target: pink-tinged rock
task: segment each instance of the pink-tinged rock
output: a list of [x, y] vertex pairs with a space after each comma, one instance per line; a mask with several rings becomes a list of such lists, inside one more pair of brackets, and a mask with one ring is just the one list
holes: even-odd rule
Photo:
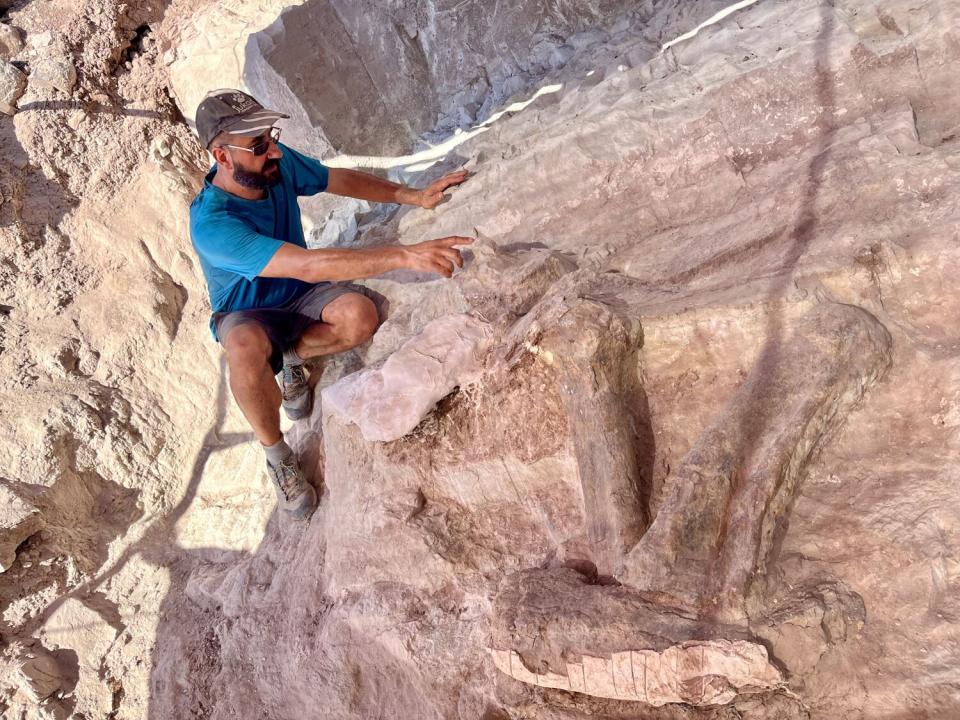
[[617, 698], [617, 693], [613, 676], [613, 663], [611, 659], [593, 657], [584, 655], [582, 661], [586, 688], [585, 692], [591, 695], [610, 698]]
[[582, 664], [578, 663], [567, 663], [568, 677], [570, 681], [570, 689], [575, 692], [586, 693], [585, 675]]
[[565, 675], [557, 673], [547, 672], [549, 673], [541, 673], [537, 675], [538, 686], [564, 690], [571, 690], [571, 684], [570, 679]]
[[647, 651], [643, 653], [645, 661], [646, 673], [646, 693], [647, 701], [655, 705], [681, 701], [678, 685], [679, 655], [678, 648], [673, 646], [660, 653]]
[[745, 641], [714, 640], [683, 643], [669, 647], [662, 651], [642, 650], [615, 652], [608, 658], [583, 655], [581, 662], [567, 662], [567, 677], [558, 674], [538, 675], [527, 669], [516, 652], [491, 650], [495, 664], [500, 670], [523, 682], [578, 692], [598, 697], [643, 701], [655, 706], [671, 703], [685, 703], [696, 706], [728, 704], [742, 691], [754, 691], [774, 688], [783, 681], [780, 672], [769, 662], [764, 646]]
[[510, 657], [510, 661], [511, 675], [516, 679], [529, 684], [537, 685], [537, 675], [529, 670], [523, 662], [519, 655], [515, 652], [511, 652]]
[[489, 325], [465, 314], [442, 317], [428, 324], [420, 334], [410, 340], [388, 358], [380, 368], [364, 371], [348, 376], [323, 391], [323, 407], [338, 413], [359, 426], [365, 439], [372, 441], [393, 441], [412, 431], [440, 400], [456, 387], [467, 383], [479, 376], [483, 356], [488, 347], [492, 333]]
[[612, 657], [613, 667], [613, 676], [616, 693], [618, 698], [630, 700], [635, 700], [642, 699], [638, 693], [635, 681], [635, 676], [632, 661], [632, 656], [630, 651], [613, 653]]

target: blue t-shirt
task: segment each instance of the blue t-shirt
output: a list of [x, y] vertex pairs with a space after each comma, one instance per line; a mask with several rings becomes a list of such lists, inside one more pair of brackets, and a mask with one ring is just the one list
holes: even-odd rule
[[[243, 199], [214, 186], [212, 182], [216, 169], [215, 164], [204, 180], [204, 187], [192, 202], [190, 210], [190, 232], [207, 284], [213, 312], [277, 307], [302, 295], [312, 285], [295, 279], [257, 277], [283, 243], [287, 241], [306, 248], [297, 196], [318, 194], [327, 188], [328, 168], [321, 163], [280, 144], [283, 153], [280, 163], [281, 182], [267, 190], [267, 196], [258, 200]], [[217, 338], [214, 322], [211, 316], [211, 332]]]

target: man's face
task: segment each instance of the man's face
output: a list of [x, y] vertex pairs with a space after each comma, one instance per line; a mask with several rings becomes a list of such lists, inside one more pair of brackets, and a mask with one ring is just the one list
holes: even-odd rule
[[[282, 153], [276, 143], [272, 142], [268, 131], [261, 136], [252, 138], [242, 137], [231, 138], [230, 144], [237, 147], [224, 147], [232, 161], [231, 175], [235, 182], [246, 188], [262, 190], [273, 186], [279, 183], [281, 179], [279, 163]], [[264, 142], [268, 143], [268, 149], [266, 153], [258, 156], [249, 151], [237, 148], [253, 148]]]

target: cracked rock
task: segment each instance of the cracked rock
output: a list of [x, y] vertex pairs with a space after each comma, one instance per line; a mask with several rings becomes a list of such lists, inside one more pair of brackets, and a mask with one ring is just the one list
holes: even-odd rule
[[0, 59], [8, 60], [17, 55], [24, 48], [24, 43], [18, 30], [10, 25], [4, 24], [0, 24]]
[[40, 87], [50, 90], [58, 90], [69, 94], [76, 85], [77, 77], [76, 69], [71, 61], [64, 57], [52, 56], [47, 56], [39, 59], [31, 67], [31, 80]]
[[45, 522], [38, 509], [18, 497], [5, 487], [0, 486], [0, 573], [8, 570], [15, 560], [17, 547], [27, 539], [45, 526]]
[[27, 82], [26, 76], [17, 68], [4, 60], [0, 60], [0, 111], [12, 116], [16, 109], [16, 103], [23, 94], [26, 88]]

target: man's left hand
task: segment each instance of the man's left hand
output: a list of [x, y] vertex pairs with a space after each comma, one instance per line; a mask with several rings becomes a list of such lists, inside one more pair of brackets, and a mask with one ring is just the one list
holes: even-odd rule
[[467, 170], [461, 170], [446, 175], [430, 184], [429, 186], [420, 191], [419, 204], [422, 208], [431, 209], [437, 206], [444, 198], [444, 191], [449, 187], [461, 184], [467, 177]]

